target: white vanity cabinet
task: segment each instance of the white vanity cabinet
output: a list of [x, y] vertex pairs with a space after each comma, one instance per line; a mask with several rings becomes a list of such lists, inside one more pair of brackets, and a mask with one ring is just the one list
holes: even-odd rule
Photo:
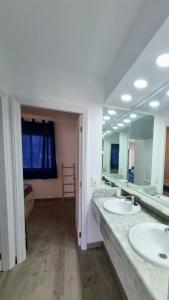
[[101, 215], [100, 220], [100, 227], [103, 238], [103, 241], [117, 274], [126, 294], [127, 298], [131, 300], [156, 300], [149, 293], [149, 292], [145, 287], [144, 283], [141, 280], [133, 266], [127, 257], [125, 252], [123, 250], [115, 236], [112, 233], [109, 227]]

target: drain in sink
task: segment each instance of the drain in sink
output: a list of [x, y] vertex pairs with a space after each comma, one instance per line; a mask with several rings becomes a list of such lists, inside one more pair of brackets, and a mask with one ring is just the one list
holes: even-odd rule
[[169, 258], [168, 257], [167, 255], [163, 253], [160, 253], [158, 254], [160, 258], [165, 259]]

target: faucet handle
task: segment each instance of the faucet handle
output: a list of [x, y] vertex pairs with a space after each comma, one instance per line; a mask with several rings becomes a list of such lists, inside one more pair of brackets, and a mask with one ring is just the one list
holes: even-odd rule
[[132, 195], [128, 195], [127, 197], [126, 195], [126, 200], [133, 202], [134, 202], [134, 196]]

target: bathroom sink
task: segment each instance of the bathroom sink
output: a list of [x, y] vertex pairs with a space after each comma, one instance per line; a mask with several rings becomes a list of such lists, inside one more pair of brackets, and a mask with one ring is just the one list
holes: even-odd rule
[[161, 267], [168, 268], [169, 268], [169, 227], [166, 225], [158, 223], [142, 223], [144, 224], [140, 224], [136, 225], [130, 229], [129, 234], [129, 240], [131, 244], [131, 245], [136, 252], [145, 259], [150, 262]]
[[140, 211], [141, 210], [141, 206], [139, 204], [135, 205], [132, 203], [123, 199], [114, 198], [109, 200], [108, 200], [103, 203], [103, 208], [107, 211], [115, 214], [126, 215], [134, 214]]

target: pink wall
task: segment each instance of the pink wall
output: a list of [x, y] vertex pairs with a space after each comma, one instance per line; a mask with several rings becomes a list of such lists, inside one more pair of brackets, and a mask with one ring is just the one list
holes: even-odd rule
[[[46, 110], [31, 108], [24, 107], [22, 110], [22, 115], [26, 120], [30, 120], [33, 118], [36, 120], [50, 120], [54, 121], [55, 125], [55, 134], [56, 140], [55, 138], [56, 148], [56, 155], [58, 174], [58, 179], [38, 180], [40, 179], [34, 180], [27, 180], [25, 181], [33, 186], [35, 197], [36, 199], [53, 198], [62, 197], [62, 187], [61, 168], [61, 164], [63, 161], [64, 165], [71, 165], [76, 162], [77, 140], [77, 122], [78, 116], [75, 114], [66, 113], [62, 112]], [[69, 192], [73, 188], [68, 187]]]

